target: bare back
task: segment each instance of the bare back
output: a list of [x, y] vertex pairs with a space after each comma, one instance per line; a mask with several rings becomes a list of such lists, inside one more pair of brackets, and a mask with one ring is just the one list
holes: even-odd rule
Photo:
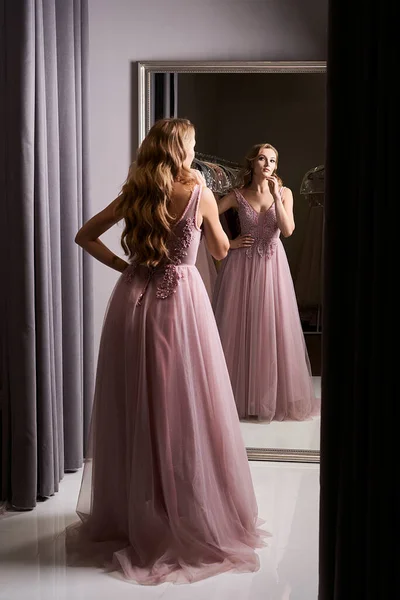
[[[219, 219], [218, 210], [215, 198], [212, 192], [203, 183], [199, 203], [199, 208], [196, 214], [196, 224], [198, 228], [202, 227], [206, 245], [211, 255], [218, 260], [223, 259], [227, 254], [229, 247], [229, 241], [223, 229]], [[182, 184], [176, 182], [170, 202], [170, 212], [176, 218], [173, 220], [178, 221], [185, 212], [187, 205], [190, 200], [190, 190]]]
[[[179, 220], [185, 211], [190, 200], [193, 190], [191, 190], [186, 186], [181, 183], [175, 182], [172, 195], [170, 201], [170, 207], [169, 212], [174, 218], [174, 222], [180, 221]], [[196, 226], [200, 228], [202, 224], [202, 218], [199, 209], [198, 213]]]

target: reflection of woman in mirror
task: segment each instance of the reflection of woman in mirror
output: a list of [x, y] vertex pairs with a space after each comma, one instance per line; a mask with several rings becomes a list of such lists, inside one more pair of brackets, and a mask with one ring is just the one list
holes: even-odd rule
[[[87, 541], [102, 542], [105, 554], [126, 577], [145, 584], [157, 584], [165, 581], [192, 582], [226, 570], [257, 571], [259, 563], [255, 548], [263, 545], [248, 462], [225, 360], [209, 298], [195, 264], [202, 226], [208, 249], [215, 258], [222, 259], [228, 253], [229, 241], [220, 224], [216, 200], [197, 171], [189, 169], [194, 156], [195, 133], [190, 121], [168, 118], [155, 124], [142, 144], [119, 197], [78, 231], [76, 242], [106, 265], [122, 272], [110, 300], [101, 337], [91, 432], [90, 459], [86, 464], [77, 510], [83, 522], [76, 530], [82, 549]], [[99, 241], [99, 237], [122, 218], [126, 222], [121, 242], [131, 264], [117, 257]], [[98, 550], [95, 543], [90, 553]]]
[[293, 198], [291, 190], [283, 185], [277, 173], [278, 152], [270, 144], [260, 144], [253, 147], [246, 159], [246, 168], [243, 174], [243, 187], [234, 190], [219, 201], [220, 215], [232, 207], [238, 211], [241, 235], [230, 242], [230, 250], [219, 271], [214, 292], [213, 306], [231, 379], [240, 419], [279, 420], [303, 420], [319, 413], [319, 403], [314, 393], [310, 366], [299, 316], [293, 284], [285, 251], [279, 238], [281, 233], [286, 237], [291, 235], [295, 227], [293, 213]]

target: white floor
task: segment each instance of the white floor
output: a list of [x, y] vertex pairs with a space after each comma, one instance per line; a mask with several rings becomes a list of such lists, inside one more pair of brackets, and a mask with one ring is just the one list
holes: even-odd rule
[[259, 508], [260, 516], [266, 520], [273, 537], [269, 539], [269, 547], [259, 550], [261, 570], [254, 574], [224, 574], [190, 585], [173, 586], [169, 584], [153, 587], [136, 586], [95, 569], [66, 567], [63, 532], [64, 527], [76, 519], [74, 509], [80, 482], [80, 473], [66, 475], [56, 496], [38, 505], [34, 511], [23, 513], [7, 513], [0, 517], [0, 600], [136, 600], [140, 599], [187, 600], [317, 600], [319, 465], [312, 464], [269, 463], [250, 462]]
[[[248, 448], [273, 448], [305, 450], [320, 450], [320, 417], [313, 418], [302, 422], [292, 421], [285, 421], [281, 422], [273, 421], [271, 423], [255, 422], [241, 422], [240, 425], [245, 445]], [[313, 377], [314, 390], [317, 398], [321, 397], [321, 377]]]

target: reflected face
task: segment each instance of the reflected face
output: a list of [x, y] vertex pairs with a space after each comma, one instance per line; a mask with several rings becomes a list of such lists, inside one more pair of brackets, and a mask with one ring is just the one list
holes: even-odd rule
[[260, 150], [258, 155], [253, 162], [253, 175], [257, 178], [262, 178], [266, 176], [272, 176], [277, 167], [277, 160], [276, 153], [272, 149], [268, 148], [264, 148]]
[[195, 147], [196, 143], [195, 134], [194, 130], [192, 130], [185, 141], [186, 158], [183, 164], [185, 168], [190, 169], [190, 168], [195, 156]]

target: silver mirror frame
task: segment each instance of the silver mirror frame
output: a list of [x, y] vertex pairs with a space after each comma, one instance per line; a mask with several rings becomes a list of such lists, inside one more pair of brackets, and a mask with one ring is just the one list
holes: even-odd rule
[[[138, 141], [140, 145], [151, 127], [151, 115], [152, 97], [151, 80], [153, 74], [173, 72], [180, 73], [307, 73], [327, 73], [326, 61], [150, 61], [138, 63]], [[248, 460], [262, 461], [308, 463], [319, 463], [320, 457], [320, 451], [314, 450], [267, 448], [246, 448]]]
[[151, 127], [151, 109], [152, 101], [151, 78], [153, 74], [173, 72], [180, 73], [297, 73], [326, 73], [326, 62], [322, 61], [239, 61], [233, 62], [221, 61], [150, 61], [138, 63], [138, 140], [139, 146]]

